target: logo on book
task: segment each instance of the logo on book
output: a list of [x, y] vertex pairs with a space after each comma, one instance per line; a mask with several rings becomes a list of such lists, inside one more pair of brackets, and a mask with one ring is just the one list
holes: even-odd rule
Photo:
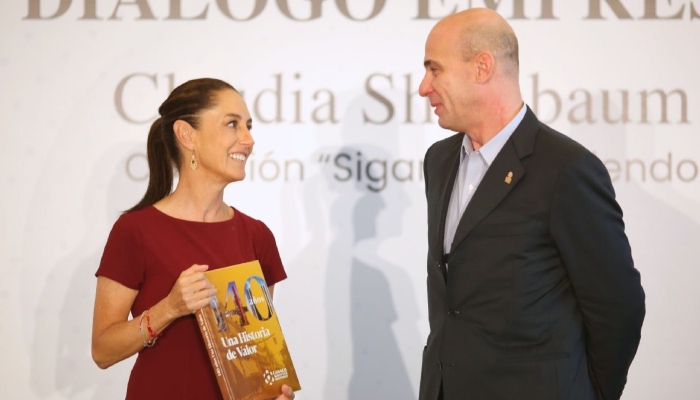
[[266, 384], [271, 385], [273, 384], [275, 380], [272, 374], [269, 370], [266, 370], [263, 376]]
[[272, 386], [275, 381], [284, 379], [288, 378], [288, 373], [286, 368], [282, 368], [277, 370], [272, 371], [266, 370], [263, 375], [265, 383]]

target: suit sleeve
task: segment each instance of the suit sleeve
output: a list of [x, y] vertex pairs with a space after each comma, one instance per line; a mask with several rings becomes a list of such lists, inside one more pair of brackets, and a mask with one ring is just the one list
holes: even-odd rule
[[608, 172], [598, 158], [586, 152], [564, 169], [559, 177], [552, 205], [552, 213], [550, 221], [552, 235], [570, 279], [585, 326], [586, 347], [589, 369], [603, 400], [619, 399], [626, 382], [629, 368], [638, 348], [642, 324], [645, 314], [645, 295], [641, 285], [639, 273], [634, 267], [630, 246], [624, 230], [621, 210], [615, 199], [615, 194]]

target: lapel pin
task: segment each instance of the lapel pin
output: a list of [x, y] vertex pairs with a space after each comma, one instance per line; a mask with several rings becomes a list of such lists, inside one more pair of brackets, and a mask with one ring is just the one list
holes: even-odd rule
[[512, 170], [511, 172], [510, 170], [505, 178], [505, 182], [506, 184], [510, 184], [512, 180], [513, 174]]

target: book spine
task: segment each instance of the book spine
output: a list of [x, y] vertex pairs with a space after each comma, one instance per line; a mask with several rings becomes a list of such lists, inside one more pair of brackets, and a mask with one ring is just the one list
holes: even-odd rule
[[224, 399], [229, 400], [235, 400], [234, 393], [227, 383], [223, 368], [223, 361], [220, 357], [220, 353], [218, 350], [217, 345], [214, 341], [212, 327], [205, 315], [205, 309], [196, 310], [196, 315], [199, 325], [200, 330], [204, 337], [206, 349], [214, 368], [213, 369], [214, 372]]

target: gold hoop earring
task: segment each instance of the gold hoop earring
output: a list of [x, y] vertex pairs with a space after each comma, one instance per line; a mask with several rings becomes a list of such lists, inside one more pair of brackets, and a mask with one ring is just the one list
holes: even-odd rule
[[194, 151], [192, 151], [192, 154], [190, 162], [190, 167], [192, 170], [196, 170], [198, 166], [198, 163], [196, 159]]

